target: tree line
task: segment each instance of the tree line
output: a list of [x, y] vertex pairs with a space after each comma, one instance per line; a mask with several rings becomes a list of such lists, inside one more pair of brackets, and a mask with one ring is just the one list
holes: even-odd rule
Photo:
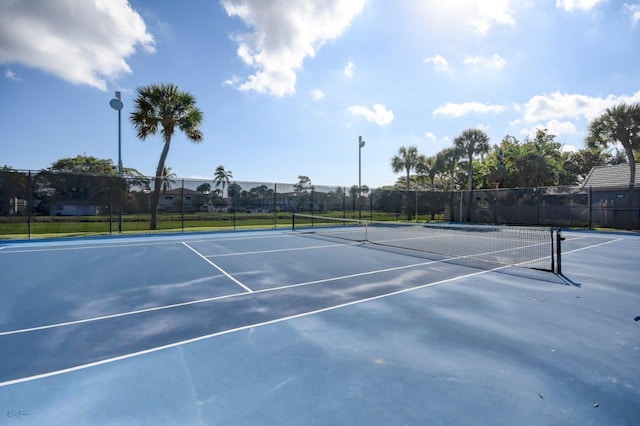
[[533, 137], [528, 137], [521, 141], [510, 135], [505, 136], [499, 144], [491, 145], [489, 138], [483, 130], [474, 128], [465, 130], [455, 138], [452, 145], [431, 156], [421, 155], [416, 146], [402, 147], [391, 160], [391, 167], [394, 173], [404, 173], [394, 186], [396, 189], [446, 191], [465, 189], [470, 192], [474, 189], [481, 189], [576, 185], [582, 182], [593, 167], [610, 164], [630, 163], [630, 185], [635, 181], [635, 162], [640, 160], [640, 103], [629, 105], [623, 104], [607, 109], [604, 113], [590, 122], [584, 148], [574, 152], [563, 151], [563, 146], [548, 130], [538, 129]]

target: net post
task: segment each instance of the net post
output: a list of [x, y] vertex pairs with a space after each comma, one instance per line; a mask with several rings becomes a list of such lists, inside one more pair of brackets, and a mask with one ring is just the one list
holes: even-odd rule
[[365, 235], [364, 242], [367, 243], [369, 242], [368, 234], [368, 230], [369, 224], [366, 222], [364, 222], [365, 231]]
[[555, 261], [556, 257], [556, 253], [554, 243], [555, 239], [554, 236], [555, 232], [554, 228], [550, 228], [551, 246], [551, 272], [555, 273], [556, 271]]
[[296, 216], [294, 212], [292, 215], [292, 231], [295, 231], [295, 220]]
[[561, 260], [562, 246], [562, 242], [564, 239], [564, 237], [562, 237], [561, 229], [559, 227], [556, 231], [556, 252], [557, 250], [556, 256], [557, 260], [556, 273], [560, 275], [562, 274], [562, 264]]

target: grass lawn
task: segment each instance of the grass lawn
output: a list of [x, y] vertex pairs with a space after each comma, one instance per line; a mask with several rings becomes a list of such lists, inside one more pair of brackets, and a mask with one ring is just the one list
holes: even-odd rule
[[[292, 214], [284, 212], [278, 213], [197, 213], [183, 214], [159, 214], [157, 231], [203, 231], [245, 229], [263, 229], [286, 228], [291, 226]], [[118, 215], [108, 216], [32, 216], [31, 221], [31, 237], [40, 238], [71, 236], [106, 235], [118, 233]], [[27, 216], [12, 216], [10, 217], [0, 217], [0, 239], [26, 239], [30, 237], [28, 220]], [[151, 214], [122, 215], [122, 233], [149, 233]], [[358, 212], [331, 211], [318, 213], [315, 215], [339, 218], [355, 219], [359, 217]], [[402, 218], [396, 213], [373, 212], [373, 220], [382, 221], [398, 221]], [[371, 211], [362, 211], [362, 219], [370, 220], [372, 215]], [[431, 216], [426, 215], [418, 217], [418, 221], [428, 221]]]

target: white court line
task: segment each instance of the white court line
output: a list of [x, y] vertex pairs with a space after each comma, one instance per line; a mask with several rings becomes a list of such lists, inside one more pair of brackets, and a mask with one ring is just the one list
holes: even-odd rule
[[251, 293], [254, 291], [248, 287], [221, 268], [206, 257], [193, 248], [188, 244], [186, 242], [182, 242], [182, 244], [208, 263], [234, 282], [235, 283], [247, 291], [247, 292]]
[[443, 280], [393, 292], [364, 299], [357, 300], [312, 311], [267, 321], [260, 323], [247, 325], [233, 329], [227, 330], [193, 338], [149, 349], [77, 366], [32, 376], [1, 382], [0, 387], [13, 385], [86, 369], [156, 352], [208, 339], [219, 336], [263, 326], [275, 324], [291, 320], [321, 313], [380, 299], [451, 282], [496, 271], [502, 269], [509, 267], [507, 265], [489, 270], [481, 271], [461, 276]]
[[[237, 237], [232, 237], [216, 236], [219, 238], [208, 237], [210, 238], [188, 239], [187, 242], [194, 242], [227, 241], [249, 240], [262, 239], [285, 238], [292, 238], [294, 235], [287, 234], [280, 232], [280, 235], [276, 235], [254, 236], [256, 235]], [[262, 231], [255, 231], [258, 232], [264, 232]]]
[[[92, 249], [102, 249], [127, 247], [148, 246], [177, 244], [183, 242], [179, 240], [179, 236], [177, 235], [170, 238], [159, 241], [141, 242], [132, 242], [128, 243], [111, 240], [107, 241], [91, 243], [78, 241], [73, 243], [65, 243], [51, 242], [55, 247], [31, 248], [24, 248], [12, 250], [8, 250], [6, 254], [13, 253], [46, 252], [53, 251], [79, 250]], [[208, 238], [204, 237], [196, 239], [189, 239], [188, 242], [229, 241], [252, 239], [290, 238], [293, 236], [283, 233], [278, 235], [260, 236], [251, 236], [230, 238], [218, 235], [213, 236]], [[8, 245], [0, 248], [0, 250], [4, 248], [14, 248]], [[35, 244], [50, 244], [48, 243], [32, 243]], [[143, 237], [146, 238], [154, 238], [152, 237]]]
[[363, 244], [360, 242], [353, 242], [355, 243], [335, 244], [330, 244], [318, 246], [312, 246], [295, 248], [275, 249], [256, 251], [244, 252], [228, 253], [222, 254], [206, 255], [207, 258], [222, 257], [241, 256], [246, 255], [265, 254], [282, 252], [318, 249], [330, 248], [359, 245]]
[[178, 241], [165, 242], [134, 243], [126, 244], [121, 244], [117, 243], [111, 244], [87, 245], [74, 245], [40, 248], [12, 250], [7, 251], [7, 254], [18, 253], [47, 252], [56, 251], [78, 250], [95, 249], [99, 249], [118, 248], [127, 247], [150, 246], [159, 245], [178, 244]]
[[597, 244], [568, 251], [563, 251], [562, 253], [563, 257], [564, 255], [586, 250], [605, 245], [624, 240], [624, 238], [617, 238], [617, 239], [604, 242]]

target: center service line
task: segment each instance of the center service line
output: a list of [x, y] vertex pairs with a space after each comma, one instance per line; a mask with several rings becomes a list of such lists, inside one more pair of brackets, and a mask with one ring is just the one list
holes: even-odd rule
[[224, 270], [203, 255], [193, 248], [188, 244], [186, 242], [182, 242], [182, 244], [196, 254], [202, 259], [211, 265], [231, 280], [238, 285], [250, 293], [253, 293], [253, 290], [248, 287], [241, 282], [236, 279]]

